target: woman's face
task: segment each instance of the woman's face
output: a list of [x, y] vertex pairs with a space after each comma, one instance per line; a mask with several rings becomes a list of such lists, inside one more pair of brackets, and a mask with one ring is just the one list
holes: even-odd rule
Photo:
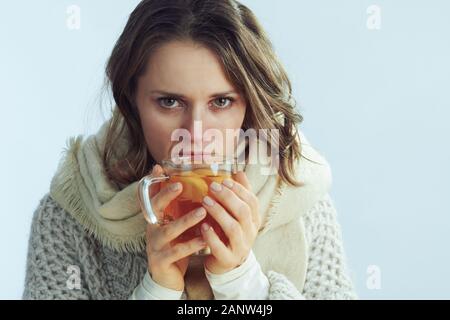
[[[137, 96], [137, 105], [145, 138], [149, 151], [156, 162], [160, 163], [162, 159], [169, 158], [173, 147], [179, 141], [171, 141], [171, 135], [177, 129], [185, 129], [189, 131], [191, 140], [183, 143], [191, 144], [191, 151], [204, 151], [206, 146], [212, 141], [206, 141], [202, 134], [209, 129], [218, 129], [226, 138], [226, 129], [240, 129], [244, 120], [246, 106], [245, 99], [227, 79], [219, 60], [213, 51], [192, 42], [172, 41], [161, 46], [153, 53], [149, 59], [146, 72], [138, 81]], [[227, 154], [227, 148], [221, 148], [221, 152]], [[194, 123], [198, 127], [194, 131]]]

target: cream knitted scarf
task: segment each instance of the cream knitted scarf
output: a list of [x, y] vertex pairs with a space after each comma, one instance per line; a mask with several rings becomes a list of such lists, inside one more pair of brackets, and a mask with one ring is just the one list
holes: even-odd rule
[[[50, 195], [85, 228], [88, 233], [94, 236], [104, 245], [119, 251], [135, 252], [145, 250], [145, 238], [146, 222], [141, 211], [136, 195], [138, 181], [132, 183], [119, 191], [107, 178], [101, 160], [107, 130], [110, 122], [106, 121], [97, 133], [85, 138], [81, 135], [70, 138], [51, 183]], [[307, 253], [302, 224], [294, 223], [297, 229], [290, 235], [281, 227], [290, 225], [292, 221], [301, 221], [301, 216], [314, 205], [319, 198], [326, 193], [331, 183], [331, 172], [325, 159], [309, 145], [304, 135], [300, 132], [303, 156], [296, 165], [297, 178], [304, 183], [304, 186], [296, 188], [281, 184], [277, 175], [262, 175], [258, 165], [247, 165], [244, 170], [252, 185], [253, 191], [258, 196], [262, 221], [261, 228], [255, 243], [254, 252], [264, 271], [271, 269], [281, 271], [301, 290], [303, 286], [306, 269]], [[185, 279], [185, 288], [189, 299], [211, 299], [212, 294], [199, 261], [192, 258]], [[283, 248], [279, 248], [280, 254], [291, 255], [287, 260], [275, 259], [270, 247], [275, 249], [280, 237], [288, 237], [294, 241], [295, 251], [283, 252]], [[126, 146], [128, 137], [124, 136], [120, 145]]]

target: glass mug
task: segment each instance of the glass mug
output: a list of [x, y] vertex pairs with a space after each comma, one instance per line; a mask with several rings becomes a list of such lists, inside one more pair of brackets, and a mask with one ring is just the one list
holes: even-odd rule
[[[158, 177], [146, 176], [141, 179], [138, 185], [138, 196], [142, 210], [147, 222], [154, 224], [159, 224], [163, 225], [177, 219], [193, 210], [202, 206], [203, 198], [207, 195], [212, 197], [209, 191], [209, 187], [212, 182], [222, 183], [224, 179], [232, 179], [232, 174], [237, 172], [238, 168], [236, 160], [234, 159], [222, 157], [212, 157], [192, 160], [194, 159], [190, 157], [179, 157], [178, 161], [164, 160], [161, 163], [165, 175]], [[182, 192], [173, 200], [169, 204], [164, 210], [162, 219], [158, 219], [152, 209], [150, 198], [150, 185], [157, 183], [161, 183], [161, 189], [179, 181], [182, 185]], [[207, 213], [206, 217], [196, 225], [188, 229], [171, 242], [172, 246], [180, 242], [185, 242], [201, 235], [200, 225], [205, 222], [212, 226], [219, 238], [227, 245], [229, 240], [216, 220]], [[193, 254], [197, 256], [209, 255], [211, 253], [210, 248], [207, 246]]]

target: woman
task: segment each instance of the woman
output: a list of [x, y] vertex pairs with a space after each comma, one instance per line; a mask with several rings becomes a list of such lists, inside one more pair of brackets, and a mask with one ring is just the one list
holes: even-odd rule
[[[345, 257], [335, 210], [328, 193], [332, 178], [328, 164], [309, 144], [297, 127], [303, 118], [296, 112], [289, 80], [262, 28], [251, 11], [237, 1], [197, 0], [144, 0], [134, 10], [108, 61], [106, 72], [116, 104], [112, 117], [93, 136], [72, 138], [51, 183], [50, 192], [43, 197], [34, 215], [30, 237], [24, 298], [37, 299], [351, 299], [356, 297], [346, 271]], [[247, 165], [229, 181], [209, 186], [214, 198], [204, 199], [200, 209], [165, 225], [147, 224], [140, 209], [136, 194], [138, 180], [151, 173], [153, 177], [163, 174], [161, 160], [167, 158], [173, 148], [170, 135], [180, 127], [193, 134], [192, 144], [196, 146], [204, 130], [215, 129], [223, 133], [229, 129], [273, 129], [279, 133], [278, 147], [279, 164], [275, 175], [261, 175], [259, 165]], [[208, 212], [223, 229], [230, 241], [226, 246], [210, 226], [204, 223], [201, 236], [173, 247], [169, 242], [190, 227], [202, 221]], [[161, 215], [165, 207], [181, 193], [183, 186], [175, 184], [161, 189], [151, 189], [151, 202], [156, 214]], [[205, 258], [190, 255], [206, 246], [210, 246], [211, 254]], [[194, 130], [197, 122], [202, 124], [202, 130]]]

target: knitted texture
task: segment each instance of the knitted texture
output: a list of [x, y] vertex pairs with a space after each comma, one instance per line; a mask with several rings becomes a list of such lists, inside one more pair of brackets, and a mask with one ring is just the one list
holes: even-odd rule
[[334, 206], [329, 194], [326, 194], [305, 217], [305, 234], [309, 249], [308, 268], [303, 293], [306, 299], [330, 299], [339, 300], [356, 299], [357, 297], [354, 291], [351, 280], [348, 276], [346, 257], [343, 246], [341, 227], [337, 220], [337, 214]]
[[[25, 286], [22, 299], [127, 299], [142, 279], [147, 269], [146, 250], [136, 253], [120, 252], [101, 245], [95, 237], [86, 232], [80, 224], [54, 201], [47, 193], [41, 200], [33, 216], [27, 259]], [[267, 275], [270, 284], [269, 299], [349, 299], [356, 298], [351, 282], [346, 273], [345, 255], [343, 250], [339, 225], [336, 219], [336, 212], [328, 194], [316, 204], [305, 216], [306, 237], [309, 247], [309, 257], [306, 281], [302, 295], [285, 276], [274, 271], [269, 271]]]

